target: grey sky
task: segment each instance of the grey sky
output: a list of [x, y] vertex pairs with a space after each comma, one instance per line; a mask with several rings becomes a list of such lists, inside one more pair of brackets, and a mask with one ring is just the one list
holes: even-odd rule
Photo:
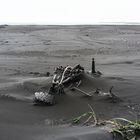
[[139, 9], [140, 4], [139, 0], [0, 0], [0, 24], [95, 24], [101, 22], [105, 23], [106, 22], [140, 22], [140, 7]]

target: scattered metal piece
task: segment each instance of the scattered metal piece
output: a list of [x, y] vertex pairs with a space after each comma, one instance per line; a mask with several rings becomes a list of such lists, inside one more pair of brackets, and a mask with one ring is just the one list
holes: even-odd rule
[[40, 105], [54, 105], [54, 95], [46, 93], [47, 92], [35, 92], [35, 94], [34, 103]]
[[82, 93], [87, 96], [91, 97], [94, 96], [84, 91], [79, 88], [75, 87], [72, 88]]
[[96, 73], [95, 68], [95, 62], [93, 57], [92, 59], [92, 74]]
[[79, 80], [77, 85], [75, 86], [78, 87], [81, 85], [82, 81], [80, 80]]

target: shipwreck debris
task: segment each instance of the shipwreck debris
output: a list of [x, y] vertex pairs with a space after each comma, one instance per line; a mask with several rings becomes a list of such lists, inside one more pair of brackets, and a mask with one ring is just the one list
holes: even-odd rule
[[46, 92], [35, 92], [35, 96], [34, 101], [35, 105], [54, 105], [55, 103], [54, 99], [54, 95], [50, 94], [49, 94]]
[[84, 91], [77, 87], [73, 87], [72, 90], [76, 90], [87, 96], [91, 97], [94, 96]]
[[98, 88], [96, 89], [95, 94], [99, 96], [103, 96], [108, 97], [109, 100], [112, 100], [110, 101], [114, 103], [118, 102], [123, 101], [112, 92], [113, 86], [111, 86], [111, 89], [110, 87], [109, 92], [104, 92], [102, 91]]
[[81, 85], [80, 84], [81, 75], [84, 73], [84, 68], [78, 64], [78, 65], [74, 66], [76, 67], [66, 66], [67, 67], [60, 66], [56, 68], [53, 76], [52, 85], [49, 90], [48, 92], [37, 92], [36, 91], [34, 100], [35, 104], [42, 103], [48, 105], [52, 105], [54, 104], [53, 99], [54, 101], [54, 96], [57, 95], [65, 94], [64, 88], [68, 86], [72, 83], [74, 83], [78, 82], [78, 85], [77, 86]]
[[120, 102], [123, 100], [121, 99], [112, 92], [113, 86], [112, 86], [109, 91], [110, 95], [110, 97], [113, 103]]
[[[75, 91], [75, 90], [89, 97], [96, 96], [104, 96], [110, 98], [112, 102], [116, 102], [121, 100], [113, 93], [112, 92], [113, 87], [110, 88], [109, 92], [106, 93], [97, 88], [97, 89], [92, 90], [91, 92], [87, 92], [83, 90], [80, 88], [78, 87], [81, 85], [82, 81], [82, 76], [85, 72], [83, 67], [79, 64], [77, 64], [77, 65], [73, 67], [68, 65], [66, 67], [60, 66], [56, 68], [53, 75], [52, 84], [49, 90], [45, 92], [37, 92], [35, 93], [34, 102], [36, 104], [40, 104], [42, 103], [48, 105], [52, 105], [56, 102], [54, 101], [56, 95], [63, 95], [65, 94], [65, 90], [63, 89], [67, 88], [67, 89]], [[101, 72], [95, 70], [95, 62], [93, 57], [92, 60], [92, 67], [91, 76], [95, 77], [94, 78], [98, 76], [101, 76]], [[47, 73], [47, 77], [49, 74], [51, 73]]]
[[95, 59], [93, 58], [92, 57], [91, 70], [92, 71], [88, 71], [87, 74], [89, 74], [94, 77], [99, 77], [103, 74], [99, 71], [96, 71], [95, 63]]
[[95, 74], [96, 73], [95, 68], [95, 62], [93, 57], [92, 59], [92, 72], [90, 73]]

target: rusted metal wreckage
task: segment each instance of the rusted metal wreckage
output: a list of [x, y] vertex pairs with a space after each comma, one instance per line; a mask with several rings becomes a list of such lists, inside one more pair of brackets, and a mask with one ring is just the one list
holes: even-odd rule
[[[76, 90], [87, 96], [92, 97], [93, 94], [90, 94], [84, 91], [79, 88], [78, 88], [81, 83], [81, 80], [82, 76], [85, 72], [84, 68], [79, 64], [74, 67], [70, 66], [65, 66], [67, 67], [60, 66], [56, 68], [53, 75], [52, 84], [49, 90], [50, 91], [44, 92], [35, 92], [34, 103], [38, 105], [42, 104], [45, 105], [51, 105], [55, 104], [55, 96], [62, 94], [65, 94], [64, 88], [68, 88], [72, 90]], [[97, 89], [94, 91], [91, 92], [99, 95], [102, 96], [106, 95], [111, 97], [115, 99], [117, 98], [111, 91], [107, 93], [104, 93], [102, 92], [98, 89]], [[101, 74], [101, 72], [97, 71], [96, 73], [95, 68], [95, 62], [93, 57], [92, 62], [92, 69], [90, 73], [93, 76], [100, 76]]]

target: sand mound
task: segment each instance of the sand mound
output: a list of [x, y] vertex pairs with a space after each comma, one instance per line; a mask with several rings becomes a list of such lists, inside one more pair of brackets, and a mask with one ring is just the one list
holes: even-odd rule
[[36, 78], [30, 78], [24, 81], [23, 83], [23, 87], [28, 90], [32, 92], [40, 91], [45, 90], [47, 90], [51, 87], [52, 77], [40, 77]]

